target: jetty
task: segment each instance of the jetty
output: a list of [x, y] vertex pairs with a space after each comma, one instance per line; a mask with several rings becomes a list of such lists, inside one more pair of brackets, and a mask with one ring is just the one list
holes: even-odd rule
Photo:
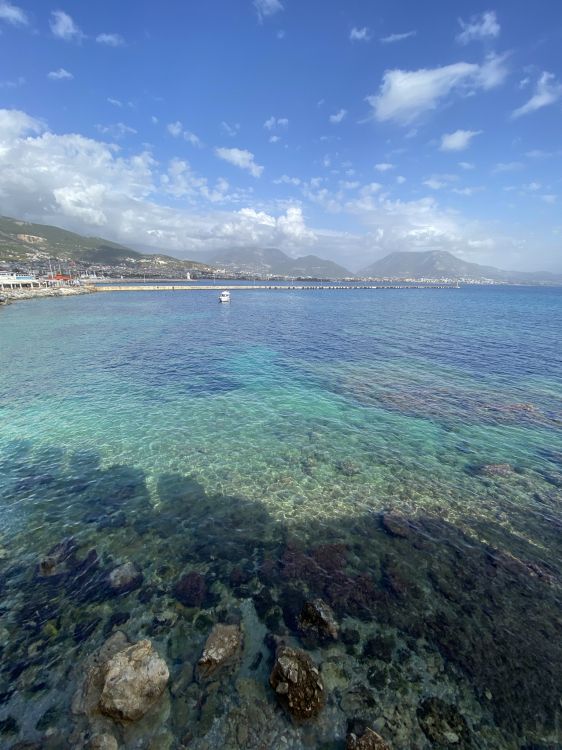
[[314, 291], [318, 290], [329, 291], [360, 290], [409, 289], [453, 289], [458, 287], [453, 284], [432, 284], [404, 285], [394, 284], [390, 285], [360, 284], [344, 284], [330, 285], [322, 284], [288, 285], [272, 284], [268, 285], [262, 284], [248, 284], [230, 285], [226, 284], [204, 285], [192, 285], [124, 284], [95, 285], [96, 292], [117, 292], [192, 291], [217, 291], [221, 290], [242, 291], [268, 290], [277, 291]]

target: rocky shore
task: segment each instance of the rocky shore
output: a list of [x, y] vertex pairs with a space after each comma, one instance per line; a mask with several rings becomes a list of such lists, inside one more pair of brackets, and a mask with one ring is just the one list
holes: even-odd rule
[[8, 304], [16, 301], [50, 297], [63, 297], [80, 295], [94, 293], [97, 289], [93, 286], [81, 286], [79, 287], [62, 287], [50, 288], [28, 289], [22, 289], [0, 290], [0, 304]]

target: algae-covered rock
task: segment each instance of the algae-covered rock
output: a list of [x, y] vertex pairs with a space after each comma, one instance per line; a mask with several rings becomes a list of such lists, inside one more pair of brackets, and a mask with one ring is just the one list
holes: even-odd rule
[[321, 641], [337, 640], [338, 636], [338, 625], [331, 607], [321, 599], [317, 598], [306, 602], [303, 607], [298, 621], [299, 629], [305, 636], [312, 636], [317, 638]]
[[325, 695], [323, 682], [318, 669], [307, 654], [303, 651], [285, 646], [281, 646], [277, 651], [275, 663], [270, 676], [270, 683], [275, 692], [280, 703], [291, 716], [298, 720], [304, 720], [312, 718], [318, 715], [325, 705]]
[[100, 710], [107, 715], [123, 721], [135, 721], [142, 717], [163, 693], [169, 678], [169, 672], [166, 663], [158, 654], [149, 640], [143, 640], [114, 655], [106, 664], [104, 682], [99, 704]]
[[432, 697], [421, 702], [417, 711], [418, 720], [423, 731], [434, 747], [441, 748], [456, 748], [463, 750], [471, 747], [470, 735], [465, 719], [454, 706], [436, 697]]

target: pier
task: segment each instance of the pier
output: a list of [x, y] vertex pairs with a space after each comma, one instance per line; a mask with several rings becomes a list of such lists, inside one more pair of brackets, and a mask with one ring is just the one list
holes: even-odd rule
[[449, 284], [387, 285], [362, 284], [350, 285], [328, 285], [322, 284], [308, 285], [271, 285], [259, 284], [230, 285], [226, 284], [204, 285], [178, 285], [120, 284], [110, 284], [92, 287], [98, 292], [182, 291], [213, 291], [217, 292], [221, 290], [237, 291], [252, 290], [295, 291], [311, 291], [322, 290], [327, 291], [360, 290], [409, 289], [455, 289], [457, 285]]

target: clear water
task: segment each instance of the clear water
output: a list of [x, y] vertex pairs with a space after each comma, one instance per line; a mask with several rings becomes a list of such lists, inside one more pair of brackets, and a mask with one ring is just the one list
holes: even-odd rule
[[[10, 747], [20, 741], [43, 742], [44, 747], [79, 747], [89, 729], [70, 709], [86, 658], [119, 626], [132, 640], [149, 636], [170, 666], [172, 684], [188, 671], [180, 689], [172, 690], [156, 719], [132, 728], [110, 727], [123, 748], [306, 747], [342, 748], [349, 720], [369, 723], [396, 748], [461, 747], [504, 748], [562, 747], [562, 346], [562, 289], [470, 287], [458, 290], [254, 291], [233, 292], [231, 305], [219, 305], [215, 293], [117, 293], [19, 303], [0, 310], [0, 649], [0, 745]], [[302, 647], [294, 627], [303, 600], [320, 595], [335, 611], [346, 637], [329, 646], [305, 644], [322, 669], [328, 695], [326, 711], [311, 724], [296, 726], [281, 711], [267, 682], [272, 654], [262, 640], [268, 631]], [[209, 686], [188, 676], [214, 621], [241, 622], [246, 637], [242, 663]], [[78, 562], [95, 548], [96, 563], [48, 579], [38, 574], [38, 563], [59, 541], [73, 538]], [[117, 597], [106, 589], [107, 572], [130, 559], [143, 571], [143, 586]], [[193, 607], [178, 602], [173, 587], [182, 574], [196, 571], [201, 577]], [[391, 511], [398, 511], [403, 532], [392, 534]], [[428, 729], [427, 713], [439, 731]]]

